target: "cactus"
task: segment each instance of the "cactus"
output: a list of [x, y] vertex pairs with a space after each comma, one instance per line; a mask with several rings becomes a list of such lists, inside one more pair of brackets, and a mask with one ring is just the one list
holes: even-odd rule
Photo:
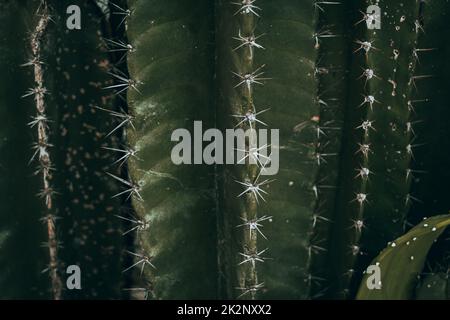
[[368, 299], [372, 300], [377, 299], [411, 299], [414, 289], [417, 277], [422, 271], [429, 250], [434, 241], [443, 233], [445, 229], [450, 223], [450, 215], [445, 215], [426, 219], [403, 236], [391, 242], [385, 250], [374, 260], [373, 264], [379, 266], [381, 270], [382, 276], [381, 290], [369, 290], [365, 284], [366, 276], [363, 280], [357, 296], [358, 299]]
[[[73, 1], [27, 0], [17, 2], [0, 0], [0, 21], [17, 26], [18, 37], [1, 30], [0, 69], [11, 79], [1, 88], [0, 113], [7, 121], [0, 131], [1, 194], [5, 196], [0, 215], [0, 298], [89, 299], [99, 298], [168, 299], [407, 299], [445, 296], [446, 282], [441, 280], [448, 264], [445, 231], [449, 216], [424, 217], [423, 212], [439, 214], [450, 210], [441, 176], [447, 176], [450, 159], [444, 148], [447, 134], [445, 74], [446, 42], [438, 37], [450, 8], [446, 1], [385, 1], [239, 0], [190, 1], [120, 0], [76, 2], [82, 15], [81, 29], [70, 30], [65, 24]], [[82, 271], [82, 290], [66, 290], [66, 267], [77, 264]], [[366, 268], [378, 262], [381, 269], [382, 290], [368, 290]], [[367, 9], [380, 7], [381, 17]], [[238, 135], [229, 140], [223, 132]], [[39, 271], [48, 270], [50, 281]], [[381, 22], [381, 29], [370, 27]]]
[[[110, 193], [118, 190], [118, 185], [113, 185], [103, 173], [111, 165], [108, 156], [102, 150], [103, 145], [113, 147], [119, 145], [117, 137], [104, 138], [111, 125], [110, 117], [93, 107], [114, 107], [112, 97], [99, 89], [112, 79], [105, 71], [108, 66], [108, 56], [99, 47], [102, 29], [99, 10], [91, 3], [81, 6], [85, 14], [86, 29], [75, 35], [57, 26], [64, 24], [68, 1], [47, 2], [27, 1], [22, 4], [5, 1], [1, 5], [12, 10], [2, 10], [6, 19], [12, 19], [19, 27], [19, 36], [10, 35], [5, 31], [10, 48], [3, 48], [2, 68], [17, 79], [15, 87], [5, 88], [2, 110], [6, 120], [16, 132], [20, 132], [19, 137], [5, 131], [1, 154], [12, 154], [0, 164], [6, 177], [7, 170], [17, 170], [12, 183], [9, 179], [1, 180], [7, 206], [2, 209], [2, 240], [4, 244], [2, 248], [2, 264], [4, 279], [1, 285], [2, 298], [52, 298], [56, 299], [121, 297], [121, 254], [122, 238], [119, 231], [119, 223], [110, 216], [121, 211], [121, 203], [117, 200], [110, 200]], [[65, 272], [68, 265], [79, 265], [82, 271], [82, 292], [65, 290]], [[28, 233], [25, 241], [16, 237]], [[10, 183], [16, 184], [17, 188], [7, 188]], [[16, 264], [28, 269], [16, 269]], [[51, 279], [50, 284], [46, 279], [48, 273]], [[8, 282], [17, 281], [17, 286]], [[32, 21], [29, 26], [24, 21]], [[17, 280], [16, 274], [23, 279]], [[22, 156], [23, 162], [17, 162]]]

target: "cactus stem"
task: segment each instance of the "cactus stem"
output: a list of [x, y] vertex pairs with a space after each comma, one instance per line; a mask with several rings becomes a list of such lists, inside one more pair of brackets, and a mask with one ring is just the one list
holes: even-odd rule
[[252, 91], [252, 85], [255, 84], [264, 85], [262, 84], [264, 83], [260, 81], [269, 80], [272, 78], [261, 78], [260, 76], [264, 75], [264, 72], [258, 72], [266, 66], [264, 65], [260, 66], [256, 70], [251, 73], [243, 74], [239, 74], [235, 72], [231, 72], [241, 80], [235, 87], [236, 88], [241, 87], [239, 86], [245, 85], [247, 88], [250, 95]]
[[142, 187], [134, 183], [121, 178], [112, 174], [106, 171], [107, 175], [108, 175], [116, 180], [129, 187], [129, 188], [116, 194], [111, 197], [115, 198], [120, 196], [124, 194], [128, 194], [126, 200], [128, 200], [134, 195], [136, 199], [143, 202], [144, 201], [140, 193]]
[[261, 289], [264, 288], [264, 282], [261, 282], [261, 283], [245, 287], [236, 287], [237, 291], [238, 290], [244, 291], [237, 297], [238, 299], [249, 293], [251, 294], [253, 300], [255, 298], [255, 294]]
[[138, 88], [138, 86], [144, 84], [141, 81], [133, 79], [128, 79], [124, 74], [119, 71], [119, 74], [109, 72], [107, 73], [114, 77], [120, 82], [118, 84], [114, 84], [103, 88], [101, 89], [120, 89], [114, 93], [116, 94], [114, 95], [119, 95], [124, 92], [125, 92], [130, 88], [134, 89], [136, 92], [141, 93]]
[[102, 149], [123, 153], [123, 155], [112, 163], [112, 165], [119, 164], [119, 168], [123, 166], [128, 160], [130, 158], [134, 158], [138, 160], [142, 160], [136, 156], [136, 155], [138, 151], [132, 148], [128, 148], [122, 149], [106, 147], [102, 147]]

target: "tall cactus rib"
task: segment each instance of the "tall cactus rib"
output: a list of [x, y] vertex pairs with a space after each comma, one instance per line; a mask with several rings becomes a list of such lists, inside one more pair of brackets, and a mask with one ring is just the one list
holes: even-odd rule
[[135, 267], [127, 272], [135, 270], [144, 286], [151, 286], [154, 297], [158, 299], [173, 298], [217, 298], [216, 235], [216, 216], [214, 201], [213, 167], [197, 165], [176, 166], [171, 160], [171, 133], [178, 128], [191, 128], [195, 120], [203, 120], [203, 126], [213, 127], [213, 113], [211, 109], [213, 98], [213, 46], [212, 21], [213, 3], [206, 0], [190, 2], [180, 0], [167, 2], [142, 0], [131, 0], [127, 2], [130, 15], [126, 21], [128, 40], [135, 50], [128, 58], [129, 75], [127, 96], [130, 114], [133, 118], [133, 127], [128, 124], [127, 133], [129, 146], [137, 151], [137, 157], [128, 160], [130, 179], [127, 183], [138, 220], [148, 222], [148, 230], [142, 230], [136, 233], [136, 249], [129, 253], [135, 257]]
[[67, 19], [66, 8], [73, 3], [68, 0], [60, 0], [52, 4], [53, 22], [48, 25], [46, 53], [46, 77], [47, 87], [52, 94], [47, 98], [53, 147], [53, 160], [56, 170], [53, 174], [53, 180], [58, 194], [54, 201], [56, 214], [59, 218], [59, 235], [64, 248], [72, 248], [67, 251], [61, 250], [60, 257], [65, 269], [70, 265], [78, 265], [82, 273], [82, 290], [65, 290], [62, 298], [73, 299], [88, 297], [93, 299], [120, 298], [123, 294], [121, 289], [122, 251], [123, 240], [120, 229], [121, 221], [114, 216], [124, 215], [120, 198], [111, 199], [110, 195], [119, 192], [119, 182], [112, 181], [104, 172], [109, 172], [117, 175], [119, 170], [113, 159], [118, 154], [110, 149], [121, 149], [118, 132], [110, 132], [116, 118], [110, 116], [110, 112], [119, 111], [116, 107], [111, 91], [101, 89], [113, 83], [112, 61], [102, 43], [102, 38], [109, 38], [108, 32], [102, 22], [102, 14], [92, 1], [79, 4], [82, 14], [81, 30], [70, 30], [58, 28]]
[[34, 76], [35, 86], [28, 91], [23, 97], [31, 96], [34, 100], [36, 105], [36, 115], [29, 126], [37, 128], [37, 141], [34, 147], [35, 151], [31, 160], [37, 159], [39, 163], [39, 173], [42, 177], [42, 189], [38, 196], [44, 199], [47, 211], [43, 218], [47, 228], [48, 240], [47, 244], [49, 252], [49, 260], [48, 271], [50, 275], [53, 298], [57, 300], [61, 299], [62, 282], [59, 273], [59, 267], [58, 254], [59, 244], [56, 235], [56, 217], [54, 213], [53, 203], [55, 191], [52, 182], [52, 176], [53, 164], [50, 151], [51, 144], [49, 140], [48, 123], [48, 112], [46, 106], [45, 95], [48, 93], [44, 83], [44, 71], [42, 57], [43, 40], [50, 18], [47, 2], [43, 1], [36, 14], [41, 17], [40, 18], [32, 34], [31, 39], [32, 58], [28, 64], [34, 69]]
[[27, 124], [36, 114], [36, 105], [33, 99], [24, 99], [20, 98], [28, 88], [35, 86], [33, 69], [29, 68], [19, 68], [29, 57], [30, 49], [29, 31], [34, 27], [27, 28], [25, 21], [33, 21], [33, 27], [36, 20], [32, 15], [37, 11], [35, 6], [23, 6], [17, 2], [9, 1], [0, 3], [0, 20], [7, 25], [14, 26], [15, 33], [11, 33], [9, 28], [1, 28], [0, 33], [0, 38], [3, 44], [0, 48], [0, 72], [7, 80], [0, 87], [0, 115], [4, 122], [0, 129], [0, 152], [2, 156], [0, 160], [0, 196], [1, 200], [0, 217], [0, 299], [46, 299], [51, 297], [49, 280], [47, 276], [41, 275], [41, 271], [49, 264], [48, 254], [41, 249], [40, 243], [48, 241], [48, 234], [39, 221], [42, 217], [42, 213], [46, 210], [44, 204], [36, 195], [42, 186], [42, 176], [34, 176], [35, 168], [28, 164], [31, 154], [30, 147], [34, 141]]
[[[260, 115], [260, 120], [268, 128], [281, 128], [279, 143], [271, 141], [271, 152], [280, 151], [280, 166], [278, 174], [273, 177], [259, 177], [265, 200], [257, 202], [250, 192], [246, 199], [238, 197], [241, 191], [234, 180], [252, 182], [258, 172], [255, 167], [226, 166], [222, 173], [220, 199], [223, 242], [229, 245], [222, 247], [220, 260], [228, 262], [222, 266], [227, 297], [257, 298], [310, 298], [323, 292], [314, 292], [314, 284], [323, 280], [317, 274], [324, 271], [313, 262], [326, 254], [323, 242], [327, 237], [330, 217], [320, 211], [334, 202], [326, 203], [324, 195], [333, 190], [335, 177], [326, 175], [322, 168], [338, 166], [333, 160], [334, 146], [329, 146], [322, 135], [325, 131], [333, 137], [340, 131], [339, 124], [327, 119], [333, 104], [339, 109], [341, 105], [334, 96], [334, 89], [327, 92], [320, 86], [320, 81], [326, 81], [325, 70], [342, 59], [340, 51], [332, 58], [320, 46], [329, 41], [343, 41], [336, 34], [326, 28], [322, 12], [308, 1], [285, 2], [282, 6], [269, 1], [254, 2], [256, 12], [245, 12], [245, 2], [240, 10], [225, 1], [219, 3], [217, 29], [218, 55], [217, 61], [218, 75], [218, 117], [222, 118], [218, 127], [227, 128], [236, 126], [228, 115], [243, 114], [249, 111], [268, 110]], [[257, 83], [252, 86], [251, 97], [246, 96], [247, 88], [235, 88], [235, 83], [230, 80], [230, 70], [242, 75], [253, 72], [264, 65], [263, 86]], [[234, 50], [238, 36], [259, 38], [260, 47]], [[256, 254], [260, 258], [254, 263], [247, 263], [247, 270], [242, 268], [242, 254]], [[247, 223], [244, 233], [237, 234], [236, 227], [243, 224], [242, 219]], [[343, 74], [338, 71], [329, 76], [339, 81]], [[271, 180], [270, 184], [263, 184], [264, 179]], [[249, 222], [260, 223], [248, 231], [253, 226]], [[260, 123], [259, 128], [267, 128]]]
[[[415, 55], [420, 27], [418, 20], [419, 6], [418, 1], [407, 1], [407, 3], [379, 3], [382, 11], [390, 13], [382, 16], [382, 30], [371, 30], [361, 23], [354, 42], [355, 63], [350, 77], [352, 92], [357, 88], [362, 93], [350, 96], [345, 135], [351, 137], [344, 145], [343, 153], [344, 157], [338, 196], [337, 211], [344, 213], [337, 221], [334, 237], [333, 259], [342, 259], [342, 264], [338, 264], [334, 278], [340, 283], [336, 292], [337, 297], [351, 296], [355, 289], [346, 285], [352, 278], [355, 284], [361, 277], [361, 272], [373, 256], [390, 240], [402, 234], [410, 205], [416, 198], [410, 191], [411, 177], [410, 172], [416, 146], [411, 129], [411, 104], [414, 99], [414, 90], [416, 83], [425, 75], [415, 76], [416, 59]], [[366, 1], [354, 8], [365, 13], [368, 6], [376, 3], [370, 1]], [[343, 238], [340, 230], [353, 225], [352, 233], [345, 232]], [[350, 174], [351, 170], [358, 174]]]

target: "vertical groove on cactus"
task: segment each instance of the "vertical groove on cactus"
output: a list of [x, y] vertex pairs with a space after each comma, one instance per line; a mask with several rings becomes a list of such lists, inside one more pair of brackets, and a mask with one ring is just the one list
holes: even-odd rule
[[[30, 117], [34, 118], [36, 114], [36, 105], [33, 99], [24, 99], [20, 98], [28, 88], [35, 86], [33, 69], [28, 67], [19, 67], [31, 56], [30, 39], [36, 20], [34, 16], [37, 7], [16, 1], [0, 1], [0, 20], [2, 24], [9, 27], [0, 29], [0, 38], [2, 42], [0, 49], [0, 71], [4, 80], [0, 88], [0, 117], [3, 123], [0, 129], [0, 196], [1, 200], [0, 217], [0, 299], [46, 299], [51, 297], [50, 282], [47, 275], [42, 275], [41, 271], [49, 264], [48, 254], [40, 247], [41, 243], [48, 241], [47, 232], [39, 221], [45, 208], [44, 202], [35, 195], [42, 186], [42, 177], [35, 175], [35, 168], [28, 163], [31, 155], [30, 148], [34, 141], [29, 127]], [[26, 22], [32, 22], [30, 28]]]
[[32, 34], [31, 39], [32, 59], [26, 64], [34, 68], [34, 73], [35, 87], [30, 89], [23, 97], [29, 96], [33, 97], [36, 105], [36, 115], [30, 125], [30, 127], [37, 127], [37, 133], [38, 141], [34, 147], [36, 149], [31, 160], [36, 157], [39, 162], [39, 172], [42, 176], [42, 180], [43, 188], [38, 195], [44, 199], [47, 211], [43, 218], [47, 228], [48, 240], [47, 244], [49, 252], [49, 261], [48, 270], [51, 279], [53, 298], [57, 300], [61, 299], [62, 283], [59, 274], [58, 248], [59, 247], [56, 235], [55, 217], [53, 209], [53, 202], [54, 190], [52, 186], [52, 177], [51, 170], [53, 170], [49, 148], [52, 146], [49, 141], [48, 124], [49, 120], [46, 111], [45, 94], [47, 94], [47, 90], [44, 84], [44, 72], [41, 58], [42, 44], [50, 17], [47, 4], [44, 0], [36, 13], [40, 18]]
[[348, 23], [345, 18], [348, 13], [348, 6], [340, 2], [321, 3], [317, 1], [316, 10], [318, 17], [317, 28], [313, 38], [315, 47], [318, 53], [315, 69], [315, 75], [318, 80], [318, 87], [316, 100], [320, 108], [320, 115], [311, 119], [310, 128], [315, 132], [317, 141], [315, 155], [319, 171], [313, 189], [316, 200], [315, 209], [312, 219], [312, 237], [315, 241], [315, 254], [310, 267], [310, 272], [312, 276], [307, 280], [311, 282], [311, 298], [319, 298], [326, 295], [331, 280], [327, 265], [327, 258], [329, 254], [330, 240], [330, 233], [336, 219], [334, 211], [339, 174], [339, 166], [343, 135], [344, 116], [347, 102], [345, 92], [348, 81], [347, 59], [349, 54]]

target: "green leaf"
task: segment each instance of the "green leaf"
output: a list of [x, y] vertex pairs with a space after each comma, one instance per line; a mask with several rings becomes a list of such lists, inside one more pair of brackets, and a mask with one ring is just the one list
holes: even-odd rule
[[417, 283], [418, 277], [422, 270], [428, 253], [432, 245], [450, 223], [450, 215], [440, 215], [424, 220], [409, 232], [388, 245], [373, 262], [372, 264], [378, 264], [381, 270], [381, 276], [382, 288], [370, 290], [366, 285], [369, 274], [365, 275], [361, 284], [357, 295], [357, 299], [362, 300], [390, 300], [411, 299], [413, 295], [415, 287]]

